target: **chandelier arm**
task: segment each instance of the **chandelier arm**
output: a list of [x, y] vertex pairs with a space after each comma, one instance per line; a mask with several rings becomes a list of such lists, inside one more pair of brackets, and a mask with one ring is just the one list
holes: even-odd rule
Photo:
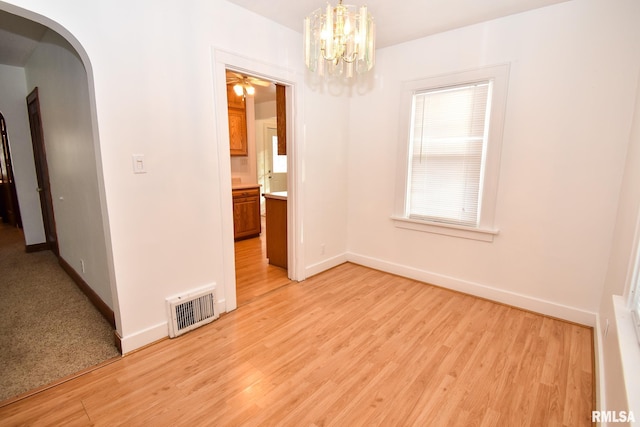
[[343, 53], [342, 58], [342, 60], [348, 63], [352, 63], [356, 61], [358, 54], [358, 52], [356, 48], [348, 58], [346, 55], [346, 53]]
[[321, 48], [321, 55], [324, 60], [333, 62], [339, 60], [341, 57], [341, 55], [337, 53], [332, 54], [334, 55], [327, 56], [326, 54], [326, 50], [325, 48]]
[[345, 62], [348, 63], [352, 63], [356, 61], [358, 54], [358, 50], [356, 49], [350, 54], [352, 55], [347, 55], [346, 52], [342, 53], [341, 55], [335, 54], [331, 56], [327, 56], [325, 53], [325, 48], [321, 49], [321, 55], [324, 60], [332, 62], [335, 62], [341, 59]]

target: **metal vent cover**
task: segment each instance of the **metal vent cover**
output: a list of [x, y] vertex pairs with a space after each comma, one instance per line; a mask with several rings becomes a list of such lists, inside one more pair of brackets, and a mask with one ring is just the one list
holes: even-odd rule
[[173, 338], [210, 322], [218, 318], [219, 314], [216, 309], [215, 298], [215, 286], [167, 299], [167, 305], [169, 321], [169, 336]]

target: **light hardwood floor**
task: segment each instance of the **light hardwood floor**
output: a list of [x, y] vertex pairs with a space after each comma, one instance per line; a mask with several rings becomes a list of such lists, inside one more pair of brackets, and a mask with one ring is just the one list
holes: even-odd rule
[[269, 264], [266, 255], [266, 231], [264, 217], [262, 219], [262, 233], [259, 237], [243, 240], [235, 242], [236, 272], [236, 297], [238, 306], [243, 305], [255, 298], [289, 283], [286, 270]]
[[218, 426], [261, 425], [285, 425], [482, 426], [587, 426], [593, 406], [593, 350], [591, 329], [413, 281], [352, 264], [345, 264], [299, 283], [291, 283], [243, 305], [210, 324], [172, 340], [168, 339], [128, 355], [120, 360], [0, 409], [0, 425], [213, 425]]

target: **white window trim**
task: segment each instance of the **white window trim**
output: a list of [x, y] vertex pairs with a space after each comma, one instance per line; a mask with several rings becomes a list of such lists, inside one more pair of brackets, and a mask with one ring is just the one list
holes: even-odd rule
[[640, 408], [640, 384], [637, 380], [640, 376], [640, 345], [635, 339], [634, 327], [632, 321], [632, 317], [628, 299], [618, 295], [613, 295], [612, 298], [614, 307], [616, 332], [618, 336], [618, 345], [623, 373], [625, 393], [629, 410], [635, 410], [637, 417], [637, 408]]
[[396, 227], [401, 228], [418, 231], [430, 232], [430, 233], [446, 235], [456, 237], [492, 242], [494, 237], [499, 233], [499, 230], [491, 229], [484, 229], [462, 226], [451, 224], [441, 223], [396, 216], [391, 217]]
[[640, 314], [639, 310], [640, 304], [640, 216], [639, 214], [636, 224], [636, 228], [633, 245], [633, 258], [630, 264], [630, 279], [627, 284], [627, 290], [626, 306], [628, 310], [631, 323], [632, 323], [636, 336], [638, 344], [640, 344]]
[[[494, 224], [497, 197], [501, 151], [509, 72], [509, 64], [502, 64], [488, 67], [405, 82], [402, 86], [398, 159], [393, 219], [396, 227], [413, 230], [491, 242], [498, 231]], [[409, 142], [411, 130], [412, 100], [414, 93], [418, 91], [475, 82], [483, 80], [493, 80], [493, 88], [489, 137], [485, 163], [484, 188], [480, 204], [481, 208], [480, 220], [477, 227], [466, 227], [408, 218], [406, 210], [409, 162]]]
[[[632, 320], [636, 334], [636, 338], [640, 344], [640, 310], [636, 308], [632, 308], [631, 310], [631, 314]], [[638, 302], [634, 302], [634, 307], [638, 306]]]

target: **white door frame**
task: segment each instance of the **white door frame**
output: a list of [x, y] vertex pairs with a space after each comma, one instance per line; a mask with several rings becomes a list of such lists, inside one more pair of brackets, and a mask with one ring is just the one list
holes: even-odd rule
[[287, 157], [288, 175], [287, 179], [288, 193], [287, 215], [288, 277], [292, 280], [300, 281], [305, 280], [303, 228], [303, 195], [302, 166], [303, 150], [301, 126], [302, 121], [297, 112], [302, 104], [301, 99], [302, 75], [292, 70], [234, 54], [214, 47], [212, 51], [213, 63], [214, 105], [216, 118], [219, 181], [221, 186], [219, 191], [222, 223], [221, 231], [223, 250], [224, 303], [222, 309], [228, 312], [237, 308], [236, 295], [235, 259], [233, 231], [230, 155], [226, 91], [226, 69], [248, 74], [286, 86], [287, 107]]

